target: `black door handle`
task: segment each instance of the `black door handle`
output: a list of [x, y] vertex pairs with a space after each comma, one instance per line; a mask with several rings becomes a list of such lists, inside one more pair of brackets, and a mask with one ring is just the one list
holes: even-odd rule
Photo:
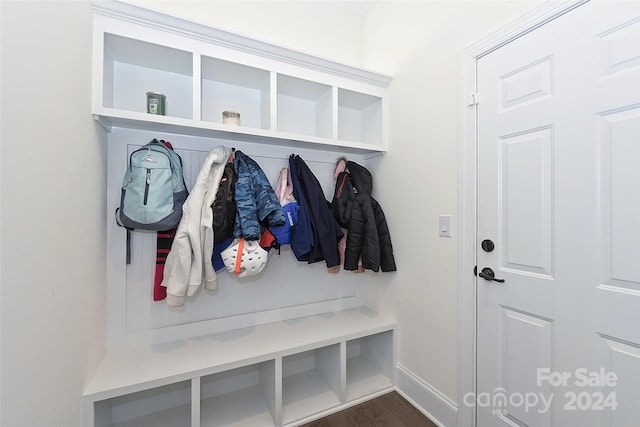
[[504, 279], [500, 279], [495, 277], [495, 273], [494, 272], [491, 268], [487, 267], [486, 267], [482, 269], [482, 271], [477, 275], [480, 277], [488, 281], [494, 281], [498, 283], [504, 283], [505, 281]]

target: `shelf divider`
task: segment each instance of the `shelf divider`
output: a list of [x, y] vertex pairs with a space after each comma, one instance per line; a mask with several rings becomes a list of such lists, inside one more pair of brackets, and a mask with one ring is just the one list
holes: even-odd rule
[[193, 52], [193, 57], [193, 121], [202, 121], [202, 68], [201, 66], [202, 56], [198, 53]]
[[272, 71], [270, 74], [270, 124], [269, 129], [272, 131], [277, 131], [278, 121], [278, 105], [277, 101], [278, 97], [278, 80], [276, 72]]
[[347, 356], [346, 349], [346, 341], [342, 341], [340, 344], [340, 358], [339, 381], [339, 398], [342, 404], [347, 402], [347, 379], [346, 360]]
[[200, 402], [201, 394], [201, 384], [200, 377], [196, 377], [191, 380], [191, 427], [200, 427], [200, 412], [201, 406]]
[[339, 107], [338, 100], [339, 92], [338, 87], [334, 86], [332, 88], [332, 101], [331, 110], [332, 116], [331, 120], [332, 124], [332, 138], [337, 140], [339, 137], [339, 122], [338, 124], [339, 116]]
[[282, 425], [283, 421], [283, 383], [282, 356], [277, 356], [275, 359], [275, 379], [274, 390], [275, 394], [274, 407], [274, 419], [276, 426]]

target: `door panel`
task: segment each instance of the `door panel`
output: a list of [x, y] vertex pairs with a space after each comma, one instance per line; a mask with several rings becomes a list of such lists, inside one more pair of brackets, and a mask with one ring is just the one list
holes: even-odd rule
[[509, 268], [511, 273], [535, 273], [551, 279], [553, 269], [552, 242], [553, 238], [552, 219], [553, 186], [552, 167], [552, 129], [547, 127], [501, 138], [502, 154], [500, 185], [502, 189], [502, 215], [503, 253], [502, 268]]
[[[542, 366], [550, 366], [553, 343], [553, 322], [549, 319], [542, 318], [533, 314], [514, 310], [503, 306], [503, 317], [502, 322], [505, 326], [504, 336], [505, 340], [503, 344], [505, 353], [503, 360], [505, 364], [500, 370], [504, 373], [503, 388], [511, 394], [506, 410], [506, 416], [513, 421], [518, 420], [528, 425], [551, 425], [551, 411], [533, 411], [521, 404], [519, 398], [514, 400], [513, 396], [525, 396], [528, 391], [537, 388], [535, 377], [521, 375], [522, 372], [531, 372]], [[551, 391], [548, 385], [544, 387], [547, 393]]]
[[553, 87], [552, 83], [553, 69], [553, 56], [540, 59], [510, 72], [499, 78], [500, 86], [501, 110], [505, 110], [519, 106], [525, 103], [529, 103], [552, 95]]
[[616, 393], [618, 406], [615, 411], [611, 411], [610, 418], [605, 425], [618, 426], [628, 426], [637, 425], [637, 421], [640, 420], [640, 407], [638, 404], [638, 384], [640, 384], [640, 349], [635, 345], [602, 336], [601, 337], [605, 348], [602, 359], [605, 363], [605, 369], [610, 372], [615, 372], [617, 376]]
[[637, 243], [640, 239], [640, 206], [634, 201], [640, 199], [640, 142], [637, 137], [640, 126], [640, 108], [634, 108], [629, 110], [602, 115], [597, 119], [600, 130], [602, 192], [603, 212], [607, 214], [603, 218], [602, 228], [605, 233], [605, 260], [609, 260], [610, 265], [606, 266], [607, 276], [605, 280], [606, 284], [615, 285], [633, 290], [640, 290], [640, 254]]
[[[561, 16], [478, 60], [478, 167], [477, 212], [478, 270], [489, 266], [504, 284], [478, 278], [477, 285], [477, 426], [587, 426], [638, 427], [640, 386], [640, 165], [640, 2], [591, 1]], [[484, 253], [479, 246], [485, 238], [496, 242], [496, 250]]]

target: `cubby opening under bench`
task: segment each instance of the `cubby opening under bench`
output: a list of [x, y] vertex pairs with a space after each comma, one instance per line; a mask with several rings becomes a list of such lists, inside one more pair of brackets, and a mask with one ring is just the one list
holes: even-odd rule
[[204, 336], [147, 346], [121, 353], [111, 353], [106, 356], [85, 391], [83, 406], [84, 427], [131, 427], [296, 426], [338, 411], [394, 390], [396, 322], [366, 308], [358, 308], [271, 323]]

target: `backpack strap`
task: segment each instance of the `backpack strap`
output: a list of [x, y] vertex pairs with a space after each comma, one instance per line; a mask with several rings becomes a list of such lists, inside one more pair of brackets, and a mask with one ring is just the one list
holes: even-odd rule
[[131, 264], [131, 229], [127, 228], [126, 231], [126, 263], [127, 265]]
[[116, 218], [116, 223], [118, 227], [122, 227], [126, 229], [127, 231], [127, 249], [126, 257], [127, 265], [131, 264], [131, 228], [127, 227], [126, 227], [120, 223], [118, 212], [120, 212], [119, 206], [116, 210], [115, 214]]
[[121, 224], [119, 220], [119, 215], [118, 215], [120, 208], [118, 207], [115, 211], [115, 220], [117, 225], [126, 229], [126, 263], [127, 265], [131, 264], [131, 233], [132, 229]]

